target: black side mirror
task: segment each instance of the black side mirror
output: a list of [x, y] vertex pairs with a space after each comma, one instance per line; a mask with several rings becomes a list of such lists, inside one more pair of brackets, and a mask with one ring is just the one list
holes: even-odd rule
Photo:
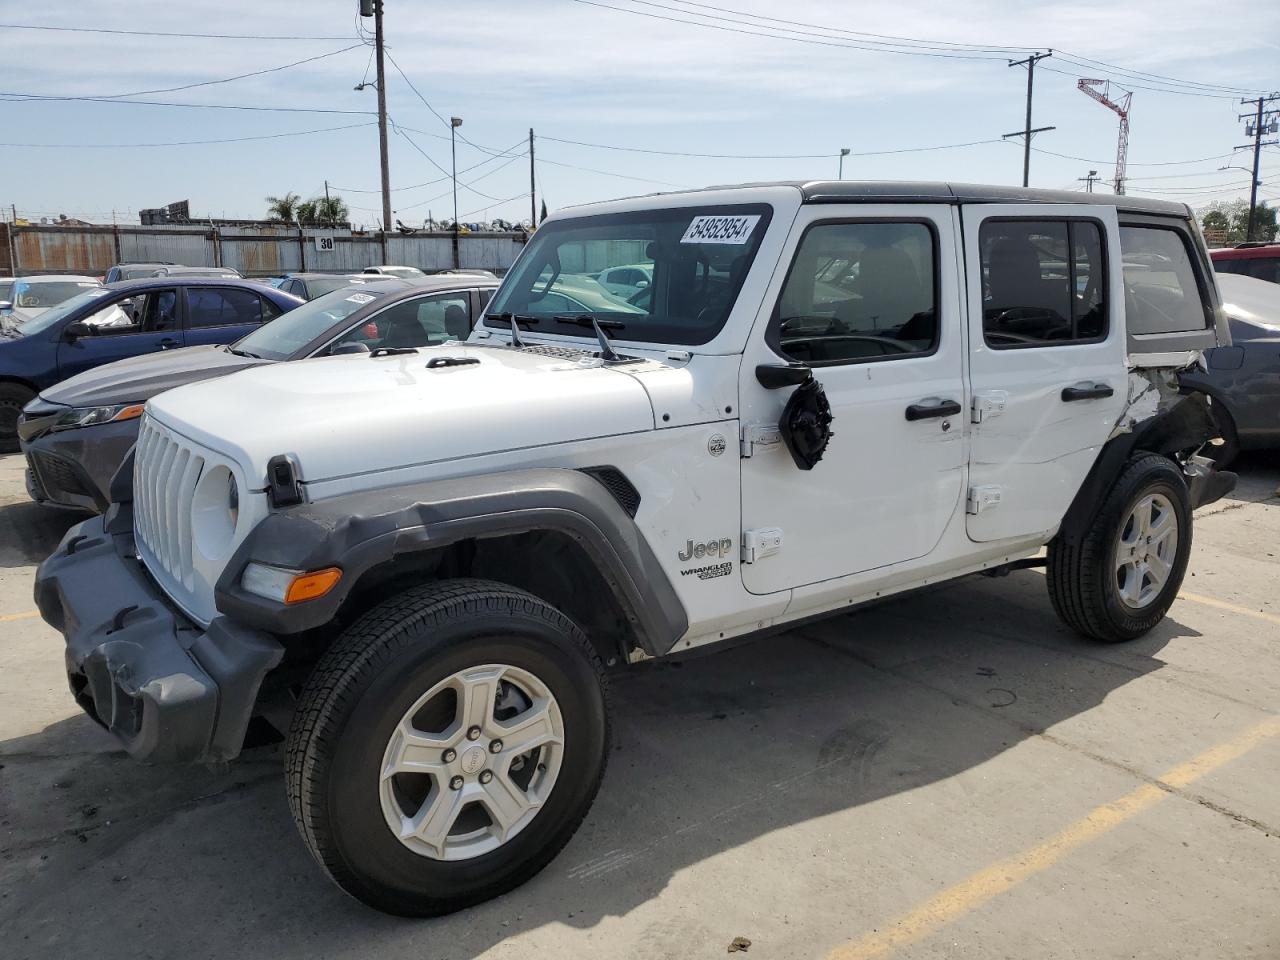
[[90, 325], [83, 322], [78, 321], [68, 324], [63, 330], [64, 338], [68, 341], [74, 341], [82, 337], [92, 336], [95, 332]]
[[367, 354], [371, 352], [369, 347], [366, 343], [357, 341], [349, 341], [338, 345], [331, 350], [331, 355]]
[[11, 312], [14, 306], [11, 300], [0, 300], [0, 312]]
[[794, 362], [775, 364], [761, 364], [757, 366], [755, 372], [758, 382], [766, 389], [777, 389], [804, 384], [812, 378], [812, 371], [808, 365], [801, 363]]

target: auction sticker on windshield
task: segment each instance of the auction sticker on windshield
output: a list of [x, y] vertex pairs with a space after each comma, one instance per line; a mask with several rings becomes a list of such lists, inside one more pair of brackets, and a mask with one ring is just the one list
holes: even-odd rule
[[362, 304], [370, 302], [376, 298], [373, 295], [361, 293], [357, 293], [346, 297], [346, 301]]
[[682, 243], [725, 244], [741, 245], [747, 242], [760, 218], [760, 214], [752, 215], [720, 216], [698, 216], [693, 219], [680, 241]]

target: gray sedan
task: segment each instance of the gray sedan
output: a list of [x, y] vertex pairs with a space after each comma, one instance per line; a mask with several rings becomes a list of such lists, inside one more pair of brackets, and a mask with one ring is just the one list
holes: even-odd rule
[[1181, 383], [1204, 391], [1212, 396], [1222, 435], [1222, 442], [1216, 453], [1218, 464], [1224, 467], [1242, 450], [1280, 447], [1280, 286], [1242, 275], [1218, 274], [1216, 278], [1230, 325], [1232, 345], [1206, 351], [1206, 369], [1180, 375]]

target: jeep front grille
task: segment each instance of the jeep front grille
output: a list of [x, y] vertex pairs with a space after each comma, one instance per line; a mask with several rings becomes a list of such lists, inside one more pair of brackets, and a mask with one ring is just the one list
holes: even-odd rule
[[204, 457], [179, 436], [170, 432], [147, 416], [142, 423], [135, 453], [134, 496], [134, 516], [135, 538], [145, 560], [158, 566], [174, 581], [189, 590], [193, 588], [192, 537], [192, 502], [197, 482], [205, 463]]

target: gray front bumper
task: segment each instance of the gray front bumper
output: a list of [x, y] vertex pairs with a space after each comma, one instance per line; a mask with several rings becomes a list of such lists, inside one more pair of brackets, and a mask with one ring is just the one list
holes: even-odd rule
[[283, 647], [269, 634], [241, 627], [220, 616], [203, 631], [173, 606], [136, 558], [131, 532], [110, 534], [108, 530], [132, 529], [118, 506], [107, 518], [95, 517], [72, 528], [37, 572], [34, 597], [44, 619], [65, 635], [67, 673], [73, 695], [84, 710], [118, 737], [131, 755], [140, 759], [210, 762], [230, 760], [239, 753], [262, 679], [283, 658]]

